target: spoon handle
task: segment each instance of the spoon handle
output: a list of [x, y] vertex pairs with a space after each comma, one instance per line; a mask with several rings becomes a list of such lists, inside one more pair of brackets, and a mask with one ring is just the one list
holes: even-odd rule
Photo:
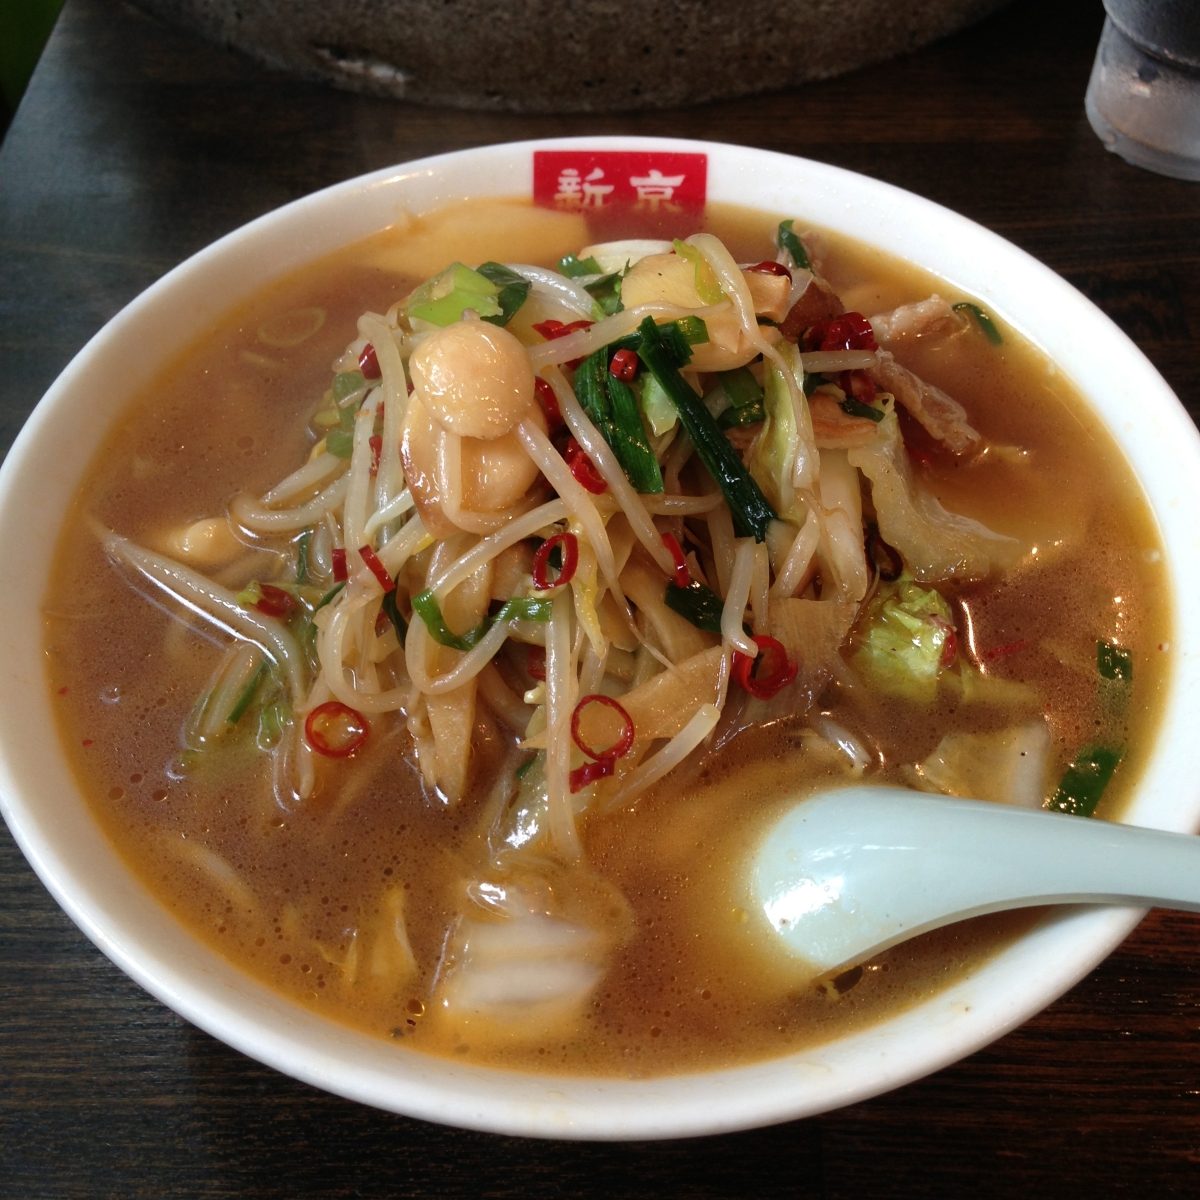
[[813, 796], [787, 811], [760, 845], [752, 870], [752, 892], [757, 906], [790, 951], [818, 969], [830, 970], [855, 963], [907, 938], [965, 918], [1021, 907], [1069, 903], [1161, 906], [1200, 912], [1200, 838], [1061, 814], [924, 794], [891, 787], [860, 785]]
[[[962, 916], [1047, 903], [1129, 903], [1141, 906], [1164, 906], [1200, 911], [1200, 838], [1056, 813], [909, 794], [902, 803], [926, 807], [937, 852], [927, 859], [927, 882], [940, 896], [939, 907], [949, 907], [953, 895], [960, 897]], [[871, 817], [873, 840], [882, 841], [890, 834], [899, 852], [912, 834], [913, 812], [901, 813], [895, 801]], [[951, 808], [965, 809], [960, 820], [946, 810]]]

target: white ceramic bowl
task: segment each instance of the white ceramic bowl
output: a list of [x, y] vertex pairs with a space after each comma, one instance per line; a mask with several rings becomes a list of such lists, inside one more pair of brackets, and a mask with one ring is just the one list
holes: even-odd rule
[[50, 553], [79, 478], [128, 397], [206, 322], [270, 279], [393, 221], [401, 210], [424, 210], [466, 195], [530, 193], [534, 151], [632, 151], [704, 155], [708, 198], [798, 215], [915, 261], [981, 301], [1041, 348], [1075, 382], [1122, 446], [1147, 493], [1169, 553], [1174, 610], [1172, 672], [1160, 738], [1128, 816], [1131, 823], [1188, 831], [1200, 824], [1200, 746], [1185, 701], [1200, 688], [1200, 609], [1177, 600], [1200, 594], [1200, 563], [1194, 536], [1200, 437], [1170, 390], [1138, 350], [1104, 315], [1048, 269], [987, 230], [920, 198], [867, 178], [816, 163], [745, 148], [671, 140], [600, 137], [491, 147], [428, 159], [349, 181], [262, 217], [182, 264], [125, 309], [85, 347], [39, 404], [0, 471], [0, 593], [7, 599], [0, 643], [6, 685], [0, 695], [0, 795], [4, 816], [30, 862], [63, 908], [116, 964], [170, 1007], [220, 1040], [284, 1072], [346, 1097], [428, 1120], [516, 1134], [584, 1138], [649, 1138], [714, 1133], [814, 1114], [878, 1094], [956, 1061], [1024, 1021], [1076, 982], [1128, 934], [1139, 914], [1121, 909], [1070, 914], [1024, 938], [957, 985], [882, 1024], [803, 1053], [736, 1069], [640, 1081], [519, 1075], [432, 1058], [332, 1025], [253, 981], [187, 935], [127, 871], [99, 831], [63, 759], [47, 750], [53, 716], [37, 633]]

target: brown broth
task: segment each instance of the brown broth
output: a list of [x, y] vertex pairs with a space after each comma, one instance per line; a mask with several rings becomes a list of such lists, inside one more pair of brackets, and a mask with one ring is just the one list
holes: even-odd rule
[[[1035, 919], [1027, 915], [992, 918], [938, 933], [880, 957], [838, 998], [799, 984], [750, 929], [737, 880], [746, 847], [795, 784], [799, 730], [784, 723], [741, 736], [719, 757], [681, 770], [628, 810], [589, 818], [584, 829], [589, 861], [625, 902], [597, 893], [630, 931], [578, 1030], [530, 1042], [439, 1023], [428, 992], [463, 875], [478, 855], [484, 790], [452, 811], [424, 796], [402, 726], [372, 741], [344, 782], [291, 813], [276, 807], [266, 758], [249, 747], [185, 763], [179, 730], [220, 656], [216, 643], [155, 602], [146, 604], [105, 560], [84, 516], [152, 545], [168, 530], [222, 511], [237, 490], [260, 494], [301, 462], [309, 449], [308, 420], [362, 310], [382, 311], [413, 284], [386, 266], [401, 234], [385, 232], [263, 290], [189, 348], [130, 409], [95, 461], [61, 542], [44, 618], [49, 684], [59, 709], [65, 750], [104, 830], [138, 876], [192, 932], [257, 978], [334, 1020], [429, 1051], [536, 1070], [645, 1075], [741, 1062], [797, 1050], [911, 1005], [969, 970]], [[961, 335], [910, 346], [903, 360], [962, 400], [990, 443], [1027, 447], [1031, 462], [1017, 466], [998, 457], [966, 468], [934, 455], [921, 476], [947, 505], [1045, 547], [1046, 568], [963, 590], [956, 601], [969, 616], [980, 652], [1029, 639], [1035, 648], [997, 660], [995, 673], [1036, 683], [1050, 721], [1059, 765], [1090, 741], [1129, 747], [1105, 808], [1118, 813], [1146, 756], [1165, 678], [1166, 592], [1153, 524], [1122, 458], [1054, 367], [1011, 335], [1000, 348]], [[922, 758], [951, 724], [986, 729], [994, 714], [964, 712], [945, 699], [928, 710], [835, 693], [832, 710], [893, 765]], [[876, 250], [826, 237], [825, 267], [849, 306], [873, 313], [937, 289], [937, 280]], [[343, 986], [344, 970], [391, 896], [402, 897], [421, 974], [413, 986]], [[719, 209], [706, 219], [742, 261], [765, 257], [774, 223], [759, 214]], [[1124, 702], [1099, 700], [1093, 650], [1102, 637], [1129, 647], [1138, 666]], [[327, 314], [318, 333], [292, 349], [264, 346], [256, 334], [264, 322], [313, 306]]]

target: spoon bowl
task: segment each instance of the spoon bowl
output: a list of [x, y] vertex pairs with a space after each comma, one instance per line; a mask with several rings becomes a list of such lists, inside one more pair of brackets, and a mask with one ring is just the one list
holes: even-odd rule
[[1200, 911], [1200, 838], [1050, 812], [927, 794], [890, 786], [856, 785], [814, 794], [787, 810], [770, 828], [755, 852], [750, 875], [754, 903], [788, 951], [822, 975], [838, 972], [914, 936], [966, 918], [1009, 909], [1054, 904], [1112, 904]]

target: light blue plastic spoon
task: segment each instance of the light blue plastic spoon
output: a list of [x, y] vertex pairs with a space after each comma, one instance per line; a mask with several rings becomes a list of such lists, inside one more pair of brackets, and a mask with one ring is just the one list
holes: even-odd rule
[[895, 787], [857, 785], [815, 794], [792, 807], [770, 827], [753, 856], [751, 882], [754, 901], [789, 952], [826, 974], [857, 964], [880, 951], [919, 934], [975, 915], [1046, 904], [1116, 904], [1200, 911], [1200, 838], [1048, 812], [931, 795]]

